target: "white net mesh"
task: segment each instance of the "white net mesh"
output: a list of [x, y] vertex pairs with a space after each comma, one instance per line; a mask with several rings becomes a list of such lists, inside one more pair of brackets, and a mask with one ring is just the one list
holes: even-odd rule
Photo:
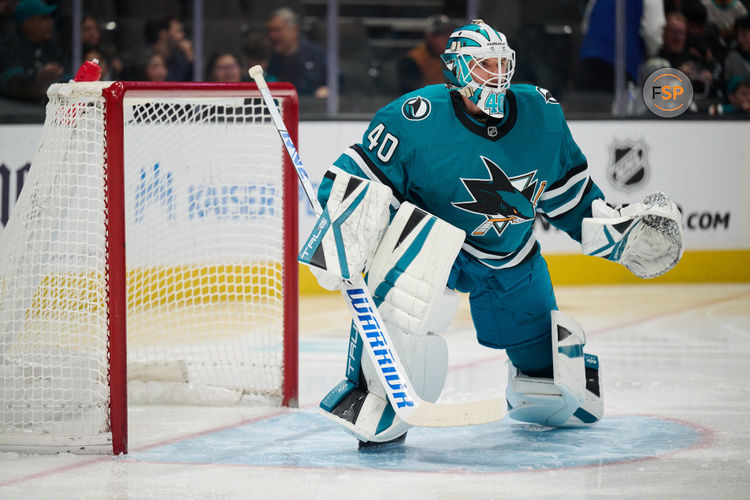
[[[282, 392], [284, 325], [282, 279], [284, 223], [281, 144], [260, 97], [186, 97], [171, 96], [124, 98], [124, 153], [129, 393], [133, 402], [229, 403], [250, 395], [279, 404]], [[0, 446], [14, 443], [86, 446], [109, 443], [108, 343], [106, 298], [105, 116], [100, 84], [74, 84], [52, 88], [42, 140], [26, 184], [0, 242]]]

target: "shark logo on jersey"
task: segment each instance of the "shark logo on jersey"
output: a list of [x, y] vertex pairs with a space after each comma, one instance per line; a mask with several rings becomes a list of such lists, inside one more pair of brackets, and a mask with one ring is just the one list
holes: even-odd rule
[[546, 103], [556, 104], [560, 104], [559, 103], [552, 95], [550, 91], [544, 88], [537, 86], [536, 85], [536, 90], [542, 95], [545, 100]]
[[489, 179], [460, 179], [472, 197], [472, 201], [451, 203], [456, 208], [485, 216], [485, 220], [471, 232], [472, 236], [484, 236], [490, 229], [494, 229], [499, 237], [509, 224], [516, 224], [534, 221], [536, 203], [546, 187], [547, 181], [542, 181], [537, 188], [538, 182], [535, 178], [536, 170], [510, 179], [499, 166], [484, 156], [480, 157], [490, 175]]
[[416, 96], [405, 101], [402, 107], [402, 115], [409, 120], [414, 121], [422, 120], [430, 114], [431, 110], [431, 104], [429, 100], [420, 96]]

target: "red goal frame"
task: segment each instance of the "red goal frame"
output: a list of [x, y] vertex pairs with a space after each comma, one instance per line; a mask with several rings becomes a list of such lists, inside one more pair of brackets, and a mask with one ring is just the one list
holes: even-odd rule
[[[261, 97], [255, 83], [125, 82], [115, 82], [103, 90], [105, 125], [105, 199], [107, 243], [106, 264], [108, 325], [109, 329], [109, 354], [110, 422], [114, 454], [127, 453], [128, 431], [127, 421], [126, 278], [124, 174], [124, 120], [123, 103], [126, 96], [194, 96]], [[297, 407], [298, 403], [298, 189], [295, 169], [287, 155], [283, 150], [283, 204], [285, 217], [283, 263], [283, 278], [284, 328], [282, 406]], [[299, 103], [295, 87], [288, 83], [268, 83], [272, 95], [284, 99], [282, 118], [293, 141], [298, 144]]]

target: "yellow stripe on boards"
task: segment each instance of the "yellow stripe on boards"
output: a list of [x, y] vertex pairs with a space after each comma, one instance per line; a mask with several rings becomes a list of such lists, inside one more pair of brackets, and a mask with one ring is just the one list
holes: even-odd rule
[[[714, 251], [690, 251], [685, 253], [676, 267], [662, 276], [646, 280], [638, 278], [621, 265], [599, 258], [576, 254], [557, 254], [545, 255], [554, 285], [646, 284], [663, 283], [705, 283], [750, 282], [750, 250], [716, 250]], [[309, 295], [330, 293], [320, 287], [307, 266], [300, 264], [299, 281], [300, 295]]]
[[190, 266], [181, 266], [157, 268], [142, 268], [130, 270], [127, 277], [128, 299], [128, 308], [150, 307], [175, 303], [185, 305], [224, 302], [245, 302], [257, 300], [281, 300], [283, 276], [280, 263], [259, 263], [253, 264]]
[[637, 277], [621, 265], [599, 258], [582, 255], [545, 255], [554, 285], [604, 284], [673, 283], [703, 283], [746, 282], [750, 281], [750, 250], [719, 250], [715, 251], [687, 251], [675, 268], [661, 276], [645, 280]]
[[[249, 302], [257, 300], [269, 301], [282, 300], [282, 271], [280, 263], [256, 263], [252, 264], [227, 264], [196, 266], [172, 266], [130, 269], [127, 275], [128, 308], [152, 307], [176, 303], [186, 305], [225, 302]], [[43, 277], [37, 286], [30, 307], [26, 312], [26, 318], [62, 314], [66, 312], [72, 314], [82, 311], [94, 312], [105, 308], [107, 290], [103, 275], [94, 272], [48, 275]]]

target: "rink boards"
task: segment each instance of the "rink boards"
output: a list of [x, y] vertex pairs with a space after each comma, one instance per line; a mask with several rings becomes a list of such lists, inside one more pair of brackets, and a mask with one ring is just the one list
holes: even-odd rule
[[[639, 201], [648, 193], [659, 190], [667, 192], [681, 207], [684, 217], [686, 251], [683, 260], [673, 271], [657, 280], [665, 282], [717, 282], [750, 280], [750, 215], [744, 193], [750, 189], [750, 177], [746, 175], [750, 146], [744, 138], [750, 136], [750, 123], [739, 121], [726, 122], [649, 120], [645, 121], [570, 121], [572, 133], [588, 160], [591, 175], [612, 204]], [[535, 226], [535, 233], [547, 258], [554, 281], [559, 284], [639, 282], [623, 268], [601, 260], [580, 255], [577, 244], [555, 228], [538, 220]], [[325, 170], [347, 146], [360, 141], [367, 122], [351, 121], [347, 122], [304, 122], [300, 124], [300, 151], [305, 166], [314, 184], [321, 178]], [[41, 132], [41, 125], [0, 126], [0, 222], [4, 223], [10, 212]], [[316, 219], [300, 191], [300, 240], [304, 242]], [[305, 268], [300, 271], [300, 290], [304, 293], [321, 291]]]

